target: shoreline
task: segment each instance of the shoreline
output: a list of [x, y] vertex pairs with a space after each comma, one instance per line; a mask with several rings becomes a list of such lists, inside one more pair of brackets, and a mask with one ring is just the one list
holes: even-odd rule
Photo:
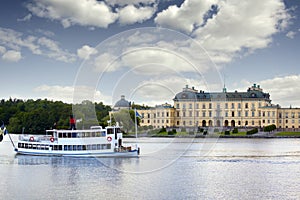
[[[265, 135], [249, 135], [241, 136], [225, 135], [221, 135], [218, 137], [211, 136], [207, 135], [188, 135], [184, 136], [168, 135], [159, 136], [161, 135], [146, 136], [144, 135], [140, 137], [147, 138], [226, 138], [224, 139], [228, 138], [233, 139], [231, 138], [244, 139], [295, 139], [300, 138], [300, 136], [283, 136]], [[136, 138], [135, 135], [125, 135], [127, 136], [122, 136], [125, 138]]]

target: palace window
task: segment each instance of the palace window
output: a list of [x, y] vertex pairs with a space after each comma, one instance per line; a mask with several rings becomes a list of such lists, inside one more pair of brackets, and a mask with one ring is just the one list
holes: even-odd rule
[[232, 109], [234, 109], [234, 103], [232, 103], [231, 106]]
[[186, 114], [183, 110], [183, 117], [186, 117]]
[[248, 111], [245, 111], [245, 117], [248, 117]]
[[225, 113], [225, 117], [228, 117], [228, 112], [226, 111]]
[[209, 109], [212, 109], [212, 103], [209, 103]]
[[196, 105], [196, 109], [199, 109], [199, 104], [197, 103]]
[[189, 109], [192, 109], [192, 104], [190, 103], [189, 105]]
[[238, 111], [238, 117], [241, 117], [241, 111]]
[[189, 117], [192, 117], [192, 111], [189, 111]]
[[212, 117], [212, 113], [213, 112], [209, 111], [209, 117]]
[[241, 109], [241, 103], [238, 103], [238, 109]]
[[255, 117], [255, 113], [256, 112], [252, 111], [252, 117]]
[[169, 117], [169, 112], [166, 112], [166, 117]]
[[199, 111], [196, 111], [196, 117], [199, 117]]
[[182, 105], [183, 109], [187, 108], [186, 107], [186, 104], [184, 102]]
[[225, 109], [228, 109], [228, 103], [225, 103]]
[[164, 117], [164, 112], [162, 112], [162, 117]]
[[203, 104], [202, 107], [204, 110], [206, 108], [205, 104]]
[[202, 116], [205, 117], [206, 117], [206, 112], [204, 112], [206, 111], [202, 112]]
[[246, 103], [245, 106], [246, 110], [248, 107], [248, 103]]
[[232, 117], [236, 116], [233, 114], [235, 114], [233, 110], [232, 113]]
[[176, 106], [177, 109], [181, 108], [179, 107], [179, 103], [177, 103]]

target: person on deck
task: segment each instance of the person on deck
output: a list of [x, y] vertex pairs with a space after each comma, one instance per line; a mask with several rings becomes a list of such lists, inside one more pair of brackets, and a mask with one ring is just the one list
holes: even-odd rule
[[76, 126], [75, 125], [76, 121], [74, 117], [72, 116], [74, 115], [70, 115], [70, 129], [72, 130], [76, 130]]

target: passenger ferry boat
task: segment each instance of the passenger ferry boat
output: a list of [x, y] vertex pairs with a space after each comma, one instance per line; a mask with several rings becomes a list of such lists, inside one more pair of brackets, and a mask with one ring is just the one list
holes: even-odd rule
[[107, 127], [103, 129], [101, 126], [93, 126], [89, 129], [83, 130], [57, 130], [55, 129], [46, 131], [46, 135], [25, 135], [23, 134], [19, 136], [17, 147], [15, 150], [17, 154], [34, 155], [59, 156], [86, 157], [138, 157], [140, 150], [137, 144], [128, 146], [123, 146], [123, 136], [121, 131], [119, 127], [113, 126]]

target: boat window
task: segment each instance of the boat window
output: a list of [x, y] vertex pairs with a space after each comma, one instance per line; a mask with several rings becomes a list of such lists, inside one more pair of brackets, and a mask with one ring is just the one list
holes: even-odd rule
[[21, 148], [22, 144], [23, 143], [18, 143], [18, 148]]
[[105, 137], [106, 135], [105, 131], [103, 131], [102, 130], [101, 135]]
[[101, 144], [97, 144], [97, 150], [100, 150], [101, 148]]
[[54, 150], [58, 150], [58, 145], [54, 145], [53, 151]]
[[94, 133], [93, 131], [91, 135], [93, 135], [90, 137], [95, 137], [96, 135], [95, 131]]
[[62, 150], [62, 145], [59, 145], [59, 150]]
[[28, 144], [28, 148], [31, 149], [32, 149], [32, 144]]
[[67, 151], [68, 147], [67, 149], [67, 145], [64, 145], [64, 151]]
[[37, 149], [37, 145], [35, 144], [33, 144], [32, 147], [33, 149]]
[[72, 132], [74, 133], [72, 133], [72, 138], [76, 138], [77, 137], [77, 133]]
[[106, 148], [107, 146], [107, 149], [111, 149], [111, 144], [107, 144]]
[[61, 133], [60, 132], [58, 137], [61, 138], [63, 137], [63, 134]]
[[87, 149], [86, 145], [84, 145], [82, 146], [83, 150], [86, 150]]
[[92, 150], [97, 150], [97, 145], [95, 144], [92, 145]]
[[73, 150], [76, 151], [77, 149], [77, 145], [73, 145]]
[[114, 129], [111, 128], [107, 129], [107, 134], [113, 134], [113, 130]]
[[120, 128], [116, 128], [116, 133], [121, 133], [121, 129]]
[[25, 144], [25, 148], [28, 148], [28, 144], [26, 142]]
[[82, 145], [77, 145], [77, 150], [82, 150]]

